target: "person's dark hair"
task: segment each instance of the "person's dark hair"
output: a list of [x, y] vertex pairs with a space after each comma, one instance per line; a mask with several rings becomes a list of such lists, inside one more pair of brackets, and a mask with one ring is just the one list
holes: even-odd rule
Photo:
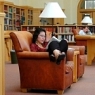
[[38, 36], [40, 33], [41, 32], [45, 32], [45, 36], [46, 36], [46, 32], [45, 29], [41, 28], [36, 28], [33, 35], [32, 43], [36, 43], [36, 41], [38, 37]]
[[88, 26], [84, 26], [81, 28], [85, 29], [86, 27], [89, 28]]

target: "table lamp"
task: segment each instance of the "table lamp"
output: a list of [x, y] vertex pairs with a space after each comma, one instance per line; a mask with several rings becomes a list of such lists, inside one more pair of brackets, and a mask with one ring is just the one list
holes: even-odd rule
[[[51, 19], [56, 18], [66, 18], [66, 16], [57, 2], [48, 2], [44, 9], [40, 15], [39, 17], [42, 18], [53, 18]], [[53, 21], [52, 24], [53, 26]]]
[[92, 18], [91, 20], [90, 15], [85, 15], [82, 21], [80, 22], [85, 25], [92, 24]]
[[39, 17], [42, 18], [66, 18], [66, 16], [57, 2], [48, 2], [44, 9], [40, 15]]
[[53, 25], [53, 18], [66, 18], [66, 16], [59, 5], [58, 2], [48, 2], [44, 9], [40, 15], [39, 17], [42, 18], [52, 18], [52, 27]]

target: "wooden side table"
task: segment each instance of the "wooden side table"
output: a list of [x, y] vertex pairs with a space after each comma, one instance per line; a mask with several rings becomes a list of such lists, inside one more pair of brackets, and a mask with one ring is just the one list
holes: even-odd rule
[[5, 62], [10, 61], [10, 50], [12, 50], [12, 43], [11, 39], [9, 35], [4, 35], [5, 47], [5, 61], [7, 61]]
[[95, 55], [95, 35], [91, 36], [90, 35], [90, 39], [87, 39], [87, 65], [92, 65], [92, 60], [94, 59]]
[[78, 51], [74, 51], [73, 61], [74, 61], [73, 74], [73, 82], [77, 82], [77, 55], [81, 53]]

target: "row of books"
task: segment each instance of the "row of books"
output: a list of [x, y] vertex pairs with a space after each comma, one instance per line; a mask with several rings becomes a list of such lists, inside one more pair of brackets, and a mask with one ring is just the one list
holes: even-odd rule
[[73, 27], [58, 27], [58, 33], [72, 33], [72, 31]]
[[70, 42], [74, 42], [75, 40], [74, 39], [74, 35], [58, 35], [58, 38], [59, 40], [66, 39]]
[[14, 27], [6, 25], [4, 25], [4, 30], [15, 30], [20, 31], [20, 27], [15, 27], [14, 25]]
[[[40, 26], [35, 27], [31, 27], [23, 26], [22, 29], [22, 31], [35, 31], [36, 28]], [[55, 32], [56, 30], [56, 28], [48, 27], [47, 28], [41, 27], [43, 28], [47, 31], [51, 32]]]

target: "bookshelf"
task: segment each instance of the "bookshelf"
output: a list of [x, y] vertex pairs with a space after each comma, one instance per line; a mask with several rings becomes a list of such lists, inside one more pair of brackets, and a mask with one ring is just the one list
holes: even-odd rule
[[55, 32], [56, 32], [57, 28], [56, 26], [46, 25], [47, 26], [39, 25], [41, 26], [37, 25], [21, 25], [21, 30], [24, 31], [28, 31], [33, 33], [34, 32], [36, 28], [40, 27], [45, 29], [46, 31]]
[[[46, 31], [50, 31], [54, 33], [57, 38], [61, 40], [62, 39], [68, 39], [69, 42], [68, 43], [72, 45], [73, 44], [75, 44], [74, 35], [72, 31], [73, 29], [77, 29], [78, 30], [83, 29], [81, 28], [85, 25], [75, 25], [71, 24], [73, 25], [58, 25], [60, 26], [55, 25], [51, 26], [53, 25], [43, 25], [45, 26], [41, 25], [34, 25], [36, 26], [32, 25], [21, 25], [21, 30], [24, 31], [29, 31], [33, 33], [36, 27], [41, 27], [45, 29]], [[90, 29], [93, 34], [95, 34], [95, 25], [87, 25]]]
[[21, 12], [20, 14], [21, 10], [19, 6], [15, 6], [15, 12], [14, 25], [14, 30], [18, 30], [19, 31], [20, 30], [21, 22]]
[[67, 26], [69, 25], [60, 26], [52, 25], [54, 26], [50, 25], [44, 25], [46, 26], [40, 25], [41, 26], [35, 25], [37, 26], [31, 25], [22, 25], [21, 28], [22, 31], [28, 31], [34, 33], [32, 32], [36, 29], [34, 28], [40, 27], [44, 28], [47, 32], [48, 31], [54, 32], [53, 33], [57, 38], [61, 40], [61, 39], [65, 38], [63, 39], [68, 39], [69, 43], [73, 43], [71, 44], [75, 43], [74, 38], [74, 34], [73, 36], [72, 29], [77, 27], [75, 26]]
[[[32, 25], [33, 23], [33, 7], [27, 6], [21, 6], [21, 8], [23, 8], [21, 11], [21, 21], [24, 22], [22, 25]], [[24, 8], [26, 10], [23, 10]]]
[[57, 33], [56, 34], [58, 38], [58, 39], [62, 40], [60, 39], [66, 39], [70, 42], [73, 43], [71, 42], [76, 42], [74, 40], [74, 36], [72, 32], [72, 29], [77, 27], [74, 25], [59, 25], [57, 29]]
[[0, 12], [4, 12], [5, 13], [4, 22], [4, 30], [13, 30], [13, 18], [12, 20], [13, 16], [13, 8], [14, 4], [10, 2], [6, 2], [0, 1]]
[[15, 5], [11, 2], [5, 1], [0, 1], [0, 12], [4, 12], [6, 15], [4, 19], [4, 29], [5, 31], [16, 30], [20, 31], [21, 29], [21, 25], [27, 25], [25, 24], [30, 25], [31, 25], [33, 21], [33, 8], [28, 6], [19, 6]]

